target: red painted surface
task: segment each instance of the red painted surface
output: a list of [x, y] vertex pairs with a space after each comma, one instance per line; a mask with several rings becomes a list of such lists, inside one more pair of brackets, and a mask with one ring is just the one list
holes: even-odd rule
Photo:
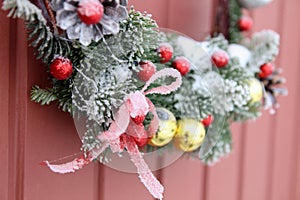
[[[65, 155], [69, 155], [79, 151], [80, 141], [75, 130], [71, 117], [61, 111], [57, 110], [55, 105], [42, 107], [29, 101], [29, 90], [34, 84], [45, 85], [49, 84], [44, 66], [34, 59], [33, 50], [26, 48], [26, 35], [21, 21], [10, 20], [6, 18], [4, 12], [0, 12], [0, 22], [1, 26], [0, 39], [0, 128], [0, 200], [114, 200], [121, 199], [128, 200], [153, 199], [138, 179], [137, 175], [124, 173], [113, 170], [99, 164], [93, 164], [76, 173], [64, 176], [51, 173], [47, 168], [37, 165], [40, 161], [47, 159], [52, 160]], [[204, 167], [199, 161], [182, 159], [170, 166], [155, 173], [166, 187], [165, 200], [179, 200], [183, 199], [198, 200], [300, 200], [300, 140], [297, 121], [300, 110], [298, 104], [300, 82], [298, 78], [300, 73], [299, 68], [300, 34], [299, 14], [300, 2], [295, 0], [275, 0], [271, 5], [251, 11], [254, 21], [254, 27], [255, 31], [270, 27], [282, 35], [281, 54], [276, 64], [284, 69], [284, 74], [288, 80], [289, 97], [280, 99], [281, 107], [276, 116], [270, 116], [267, 112], [255, 122], [251, 122], [245, 125], [233, 125], [234, 149], [231, 155], [213, 167]], [[137, 10], [146, 10], [151, 13], [161, 27], [167, 27], [181, 32], [195, 39], [202, 39], [210, 32], [214, 7], [212, 0], [190, 0], [186, 1], [170, 0], [131, 0]]]

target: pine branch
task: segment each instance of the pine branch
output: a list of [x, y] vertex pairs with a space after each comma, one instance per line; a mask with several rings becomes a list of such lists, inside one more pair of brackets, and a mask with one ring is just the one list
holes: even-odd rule
[[58, 55], [66, 57], [71, 53], [71, 47], [68, 41], [65, 40], [58, 36], [53, 35], [48, 26], [47, 26], [39, 20], [34, 20], [36, 21], [32, 21], [27, 24], [28, 34], [28, 40], [31, 41], [30, 45], [36, 48], [37, 58], [38, 59], [42, 59], [43, 62], [47, 64], [50, 63], [55, 56]]
[[58, 98], [54, 91], [54, 89], [52, 88], [41, 89], [39, 86], [33, 86], [32, 90], [31, 91], [31, 100], [37, 102], [35, 103], [40, 103], [42, 105], [48, 105], [53, 102], [57, 100]]
[[42, 105], [48, 105], [56, 101], [58, 101], [58, 107], [62, 109], [63, 111], [68, 112], [72, 115], [74, 115], [72, 107], [72, 104], [71, 91], [68, 89], [50, 88], [43, 89], [38, 86], [33, 86], [31, 92], [31, 100]]
[[252, 37], [252, 39], [248, 45], [248, 47], [250, 50], [252, 54], [251, 59], [249, 62], [249, 68], [254, 72], [258, 72], [260, 66], [268, 62], [270, 62], [274, 61], [276, 57], [279, 53], [280, 38], [279, 34], [273, 31], [269, 30], [265, 30], [260, 32], [255, 33]]
[[219, 161], [220, 161], [221, 158], [224, 157], [230, 153], [232, 148], [232, 141], [231, 132], [229, 126], [229, 124], [226, 124], [222, 130], [222, 131], [219, 137], [211, 138], [209, 139], [214, 140], [216, 140], [213, 142], [217, 143], [215, 145], [207, 155], [204, 159], [202, 159], [203, 162], [208, 165], [212, 165]]
[[10, 10], [8, 16], [8, 17], [19, 18], [23, 18], [27, 21], [31, 22], [36, 20], [37, 18], [42, 24], [46, 25], [46, 21], [43, 15], [41, 10], [29, 1], [27, 0], [4, 0], [3, 3], [2, 9], [5, 10]]
[[239, 43], [243, 37], [239, 28], [238, 23], [238, 22], [242, 15], [241, 8], [237, 1], [238, 0], [229, 0], [229, 38], [228, 38], [230, 43]]

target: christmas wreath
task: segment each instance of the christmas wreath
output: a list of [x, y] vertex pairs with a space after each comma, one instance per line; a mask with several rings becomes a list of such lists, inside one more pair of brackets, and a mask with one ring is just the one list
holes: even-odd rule
[[273, 114], [278, 106], [276, 96], [287, 94], [287, 90], [278, 86], [285, 81], [280, 76], [281, 71], [272, 64], [279, 52], [279, 35], [269, 29], [255, 33], [249, 39], [243, 34], [252, 27], [252, 19], [248, 16], [243, 16], [242, 9], [259, 7], [270, 2], [270, 0], [239, 0], [221, 1], [213, 34], [204, 41], [198, 42], [174, 31], [159, 28], [150, 15], [136, 11], [132, 8], [128, 9], [126, 0], [4, 0], [2, 9], [9, 10], [8, 16], [23, 18], [26, 22], [30, 45], [35, 47], [37, 59], [41, 59], [47, 67], [53, 86], [49, 88], [32, 87], [31, 100], [44, 105], [57, 102], [59, 108], [73, 116], [77, 129], [82, 141], [82, 156], [64, 164], [56, 164], [47, 161], [43, 162], [53, 171], [62, 174], [75, 171], [95, 160], [109, 164], [115, 154], [132, 161], [143, 183], [154, 197], [163, 199], [163, 187], [151, 172], [151, 163], [144, 161], [146, 155], [160, 155], [167, 151], [169, 157], [172, 152], [179, 157], [183, 154], [197, 158], [207, 164], [211, 165], [230, 152], [232, 147], [230, 124], [237, 121], [244, 121], [259, 117], [262, 108], [267, 109]]

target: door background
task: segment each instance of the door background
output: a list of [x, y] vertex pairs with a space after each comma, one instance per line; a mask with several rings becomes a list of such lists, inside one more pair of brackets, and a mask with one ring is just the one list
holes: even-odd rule
[[[120, 199], [129, 200], [153, 200], [135, 174], [129, 174], [118, 172], [96, 163], [91, 165], [76, 173], [63, 176], [51, 173], [47, 168], [41, 167], [38, 163], [45, 159], [53, 160], [59, 157], [77, 152], [80, 147], [80, 141], [75, 130], [71, 117], [57, 109], [55, 105], [41, 107], [29, 100], [29, 92], [32, 85], [37, 84], [47, 86], [48, 82], [44, 66], [34, 58], [33, 49], [27, 48], [26, 39], [26, 34], [21, 20], [13, 20], [6, 18], [6, 13], [0, 11], [0, 18], [1, 29], [0, 34], [0, 140], [0, 200], [116, 200]], [[300, 142], [298, 124], [300, 108], [298, 104], [300, 84], [300, 66], [300, 22], [300, 0], [275, 0], [272, 4], [251, 12], [255, 22], [254, 30], [260, 30], [264, 28], [271, 28], [281, 34], [281, 53], [276, 65], [284, 69], [284, 75], [288, 81], [289, 97], [280, 99], [281, 107], [274, 117], [265, 112], [263, 117], [255, 122], [250, 122], [245, 125], [233, 125], [234, 149], [228, 158], [224, 159], [214, 167], [205, 167], [199, 161], [182, 159], [169, 167], [155, 173], [163, 183], [166, 189], [165, 194], [165, 200], [179, 200], [183, 199], [198, 200], [300, 200]], [[177, 30], [195, 39], [201, 40], [209, 33], [213, 19], [213, 11], [215, 7], [215, 0], [188, 0], [184, 1], [172, 0], [130, 0], [137, 10], [146, 10], [151, 13], [161, 27], [165, 27]]]

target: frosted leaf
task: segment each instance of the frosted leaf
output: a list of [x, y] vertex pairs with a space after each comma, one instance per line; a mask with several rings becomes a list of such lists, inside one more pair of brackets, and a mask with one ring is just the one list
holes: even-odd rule
[[76, 24], [78, 20], [78, 16], [77, 13], [72, 12], [68, 11], [69, 12], [63, 11], [59, 11], [58, 13], [57, 11], [57, 15], [56, 17], [57, 21], [57, 25], [61, 27], [62, 29], [66, 30]]
[[81, 25], [79, 24], [77, 24], [73, 26], [68, 29], [67, 32], [69, 39], [75, 39], [80, 37], [81, 27]]
[[81, 27], [80, 40], [79, 38], [80, 43], [86, 46], [88, 46], [91, 42], [92, 41], [94, 32], [93, 31], [93, 26], [91, 25], [87, 25], [83, 23], [82, 22]]
[[100, 22], [102, 26], [102, 30], [104, 35], [110, 34], [114, 34], [118, 33], [119, 29], [119, 24], [113, 20], [107, 15], [103, 15], [103, 16]]

